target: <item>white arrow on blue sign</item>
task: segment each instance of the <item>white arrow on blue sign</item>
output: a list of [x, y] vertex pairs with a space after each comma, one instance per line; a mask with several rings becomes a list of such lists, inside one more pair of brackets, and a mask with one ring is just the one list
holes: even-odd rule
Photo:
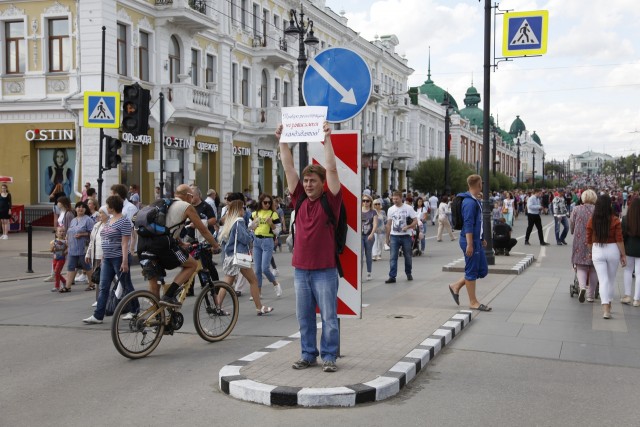
[[363, 58], [352, 50], [344, 48], [330, 48], [320, 52], [311, 60], [304, 74], [302, 87], [305, 104], [311, 106], [328, 106], [327, 121], [334, 123], [345, 122], [360, 113], [369, 100], [372, 88], [372, 80], [370, 70]]

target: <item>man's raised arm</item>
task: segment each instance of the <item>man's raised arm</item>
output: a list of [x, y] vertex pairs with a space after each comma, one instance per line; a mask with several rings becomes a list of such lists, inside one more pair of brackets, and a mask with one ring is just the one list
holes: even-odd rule
[[331, 129], [327, 121], [325, 122], [323, 127], [325, 135], [324, 147], [325, 157], [326, 179], [328, 187], [332, 194], [336, 195], [340, 191], [341, 187], [338, 174], [334, 150], [333, 151], [331, 136]]
[[[280, 143], [280, 153], [282, 165], [286, 176], [287, 181], [287, 185], [290, 194], [293, 194], [299, 181], [299, 176], [295, 168], [292, 154], [288, 143]], [[283, 127], [281, 123], [275, 131], [276, 138], [279, 142], [282, 133]]]

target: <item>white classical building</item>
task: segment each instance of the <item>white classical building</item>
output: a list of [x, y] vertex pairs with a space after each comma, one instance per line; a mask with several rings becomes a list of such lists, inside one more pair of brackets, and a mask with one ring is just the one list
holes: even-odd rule
[[605, 153], [598, 153], [590, 150], [581, 154], [575, 155], [571, 155], [569, 158], [569, 164], [570, 172], [574, 173], [599, 174], [606, 161], [607, 162], [614, 161], [613, 157]]
[[[0, 78], [0, 131], [3, 136], [0, 161], [1, 174], [14, 176], [14, 203], [32, 205], [47, 202], [53, 182], [63, 182], [68, 192], [77, 192], [87, 180], [95, 186], [98, 176], [99, 129], [84, 127], [83, 92], [101, 90], [101, 26], [106, 27], [105, 91], [121, 92], [124, 86], [137, 82], [151, 91], [152, 103], [163, 93], [172, 115], [168, 118], [161, 142], [159, 122], [150, 119], [150, 143], [123, 142], [121, 166], [104, 173], [104, 192], [114, 183], [139, 184], [143, 203], [153, 199], [160, 173], [149, 171], [147, 160], [158, 159], [162, 141], [164, 158], [179, 167], [167, 169], [164, 188], [171, 193], [179, 183], [194, 183], [202, 189], [213, 188], [220, 192], [249, 190], [254, 197], [261, 192], [284, 193], [284, 174], [277, 161], [278, 147], [273, 132], [280, 119], [280, 107], [298, 105], [298, 40], [285, 37], [283, 31], [289, 24], [289, 10], [302, 8], [298, 0], [57, 0], [53, 1], [34, 0], [0, 4], [0, 53], [2, 58]], [[310, 18], [319, 44], [306, 50], [310, 58], [326, 47], [347, 47], [359, 53], [369, 65], [373, 79], [373, 96], [363, 112], [353, 119], [340, 125], [342, 129], [362, 130], [363, 141], [375, 142], [374, 186], [386, 188], [397, 175], [396, 187], [404, 186], [406, 173], [393, 174], [393, 170], [406, 171], [409, 163], [405, 154], [411, 151], [409, 140], [407, 78], [413, 71], [395, 49], [398, 43], [396, 36], [384, 36], [369, 42], [347, 27], [347, 19], [326, 7], [323, 0], [301, 2], [306, 17]], [[106, 130], [105, 134], [121, 138], [119, 129]], [[65, 158], [52, 175], [55, 157]], [[372, 156], [363, 156], [363, 167], [369, 172], [367, 161]]]

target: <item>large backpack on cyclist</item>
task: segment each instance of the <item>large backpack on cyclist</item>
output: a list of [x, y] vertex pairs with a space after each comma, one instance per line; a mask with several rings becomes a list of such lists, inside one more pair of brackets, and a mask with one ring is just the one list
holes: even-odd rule
[[171, 227], [166, 227], [166, 216], [169, 208], [174, 201], [174, 199], [164, 198], [156, 201], [138, 211], [134, 219], [134, 226], [139, 236], [144, 237], [170, 236], [172, 229], [182, 224], [182, 222]]
[[[339, 255], [342, 254], [346, 245], [346, 240], [348, 232], [348, 226], [347, 221], [346, 208], [343, 202], [341, 203], [339, 217], [337, 221], [334, 214], [329, 205], [326, 194], [324, 191], [320, 199], [322, 207], [329, 219], [329, 221], [335, 230], [334, 234], [336, 246], [336, 252], [335, 256], [338, 273], [340, 277], [343, 277], [343, 270], [340, 262]], [[292, 247], [295, 240], [295, 228], [293, 227], [298, 217], [297, 213], [303, 202], [307, 197], [306, 193], [303, 192], [297, 201], [295, 209], [296, 214], [293, 222], [290, 227], [292, 235]]]

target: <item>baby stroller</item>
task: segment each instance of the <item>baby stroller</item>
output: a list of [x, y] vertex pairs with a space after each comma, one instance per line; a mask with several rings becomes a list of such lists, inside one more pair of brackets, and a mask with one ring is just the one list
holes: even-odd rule
[[[569, 288], [570, 297], [572, 298], [579, 293], [580, 290], [579, 283], [577, 276], [577, 269], [576, 265], [573, 266], [574, 272], [574, 278], [572, 283], [570, 283]], [[595, 291], [594, 299], [599, 299], [599, 286], [598, 286]], [[589, 280], [589, 276], [587, 276], [587, 287], [591, 286], [590, 285]]]
[[419, 220], [418, 222], [419, 232], [413, 232], [412, 239], [412, 255], [415, 256], [421, 256], [423, 252], [422, 253], [421, 246], [421, 241], [423, 237], [424, 239], [424, 235], [422, 231], [423, 227], [422, 226], [422, 222]]

